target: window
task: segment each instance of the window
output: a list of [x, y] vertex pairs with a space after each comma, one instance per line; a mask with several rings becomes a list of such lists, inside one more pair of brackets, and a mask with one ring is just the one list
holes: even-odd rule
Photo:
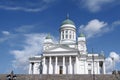
[[88, 62], [88, 66], [91, 66], [90, 62], [89, 64]]
[[88, 70], [88, 74], [91, 74], [91, 70]]

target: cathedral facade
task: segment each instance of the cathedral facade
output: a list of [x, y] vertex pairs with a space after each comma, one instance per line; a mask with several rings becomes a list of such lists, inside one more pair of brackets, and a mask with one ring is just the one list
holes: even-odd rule
[[29, 58], [29, 63], [30, 61], [29, 68], [29, 74], [106, 74], [105, 67], [105, 58], [103, 54], [103, 53], [98, 54], [94, 53], [89, 53], [87, 50], [86, 42], [86, 38], [84, 34], [82, 33], [81, 32], [77, 38], [76, 33], [76, 28], [74, 22], [67, 17], [67, 19], [63, 21], [60, 27], [60, 39], [59, 43], [54, 43], [50, 35], [48, 34], [44, 40], [43, 51], [42, 55], [38, 56], [34, 56]]

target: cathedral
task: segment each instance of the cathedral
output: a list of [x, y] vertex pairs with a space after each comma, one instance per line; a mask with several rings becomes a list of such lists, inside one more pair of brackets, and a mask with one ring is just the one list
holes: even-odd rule
[[105, 57], [103, 53], [102, 52], [98, 54], [99, 53], [93, 53], [95, 52], [89, 53], [87, 50], [86, 42], [86, 38], [84, 34], [82, 33], [80, 33], [77, 37], [76, 34], [76, 28], [75, 23], [71, 20], [70, 20], [68, 16], [67, 17], [61, 24], [59, 30], [60, 30], [60, 34], [59, 39], [60, 39], [58, 43], [54, 43], [49, 33], [44, 40], [42, 55], [30, 57], [29, 60], [29, 74], [106, 74], [105, 67]]

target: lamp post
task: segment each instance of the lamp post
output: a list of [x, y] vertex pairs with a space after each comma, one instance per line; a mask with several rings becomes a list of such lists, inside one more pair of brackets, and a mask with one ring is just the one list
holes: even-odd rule
[[95, 76], [94, 67], [94, 54], [92, 55], [93, 67], [93, 80], [95, 80]]
[[92, 49], [92, 55], [93, 67], [93, 80], [95, 80], [95, 76], [94, 67], [94, 59], [93, 48]]
[[5, 76], [7, 77], [7, 80], [16, 80], [16, 77], [18, 76], [14, 75], [13, 70], [9, 75]]

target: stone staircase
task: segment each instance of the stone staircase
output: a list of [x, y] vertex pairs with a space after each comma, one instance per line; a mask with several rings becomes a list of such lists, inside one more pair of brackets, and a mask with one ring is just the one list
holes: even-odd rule
[[[119, 74], [117, 79], [115, 75], [95, 75], [94, 79], [93, 79], [93, 75], [35, 75], [21, 74], [16, 74], [17, 78], [16, 80], [116, 80], [120, 80], [120, 76]], [[7, 74], [0, 74], [0, 80], [6, 80], [6, 78]]]

